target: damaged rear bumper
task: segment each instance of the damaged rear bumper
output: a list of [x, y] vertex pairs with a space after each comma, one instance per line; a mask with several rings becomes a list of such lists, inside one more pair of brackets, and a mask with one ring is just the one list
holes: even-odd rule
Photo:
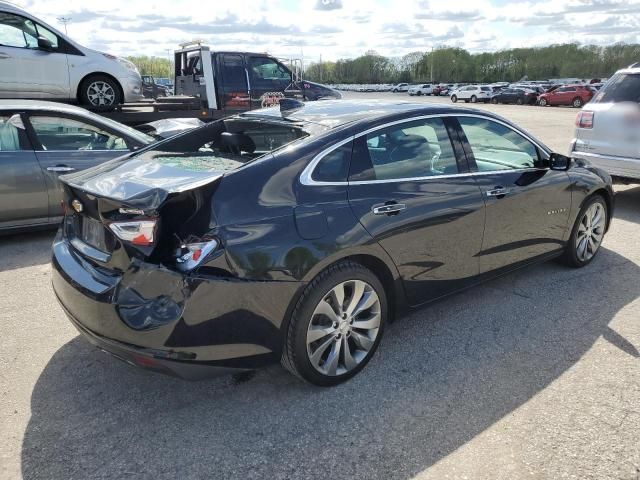
[[278, 360], [281, 354], [282, 340], [281, 326], [291, 300], [303, 285], [299, 282], [265, 281], [248, 281], [212, 276], [184, 275], [161, 266], [135, 261], [125, 273], [102, 269], [81, 256], [68, 241], [59, 234], [53, 243], [52, 280], [54, 291], [72, 323], [91, 343], [131, 364], [188, 379], [200, 379], [237, 371], [253, 369]]

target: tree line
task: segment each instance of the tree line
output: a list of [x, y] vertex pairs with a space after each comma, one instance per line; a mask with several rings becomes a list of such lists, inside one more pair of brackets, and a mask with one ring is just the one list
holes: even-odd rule
[[389, 58], [372, 51], [353, 59], [343, 59], [333, 62], [314, 63], [306, 68], [305, 78], [324, 83], [354, 83], [358, 84], [412, 82], [479, 82], [488, 83], [500, 81], [512, 82], [524, 79], [535, 80], [554, 78], [578, 78], [585, 79], [609, 77], [617, 70], [640, 60], [640, 44], [616, 44], [608, 46], [561, 44], [544, 47], [520, 48], [473, 54], [461, 48], [446, 47], [427, 52], [413, 52], [398, 58]]
[[142, 75], [152, 75], [159, 78], [173, 78], [174, 73], [173, 70], [173, 64], [166, 58], [146, 56], [131, 56], [125, 57], [130, 61], [135, 64]]

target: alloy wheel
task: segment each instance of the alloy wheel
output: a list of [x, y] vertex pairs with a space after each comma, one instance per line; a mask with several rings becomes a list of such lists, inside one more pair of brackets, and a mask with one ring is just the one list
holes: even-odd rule
[[575, 98], [573, 102], [573, 106], [576, 108], [580, 108], [582, 106], [582, 102], [580, 98]]
[[90, 84], [87, 89], [87, 97], [93, 106], [110, 106], [115, 102], [116, 94], [113, 88], [109, 83], [102, 81], [95, 81]]
[[372, 286], [361, 280], [349, 280], [339, 284], [330, 290], [320, 301], [313, 312], [306, 336], [308, 358], [313, 367], [323, 375], [336, 376], [344, 374], [354, 369], [365, 359], [375, 343], [381, 324], [381, 310], [380, 299]]
[[601, 203], [595, 202], [585, 212], [578, 226], [578, 231], [576, 237], [576, 255], [581, 262], [585, 262], [589, 260], [594, 256], [601, 244], [605, 232], [606, 220], [606, 211]]

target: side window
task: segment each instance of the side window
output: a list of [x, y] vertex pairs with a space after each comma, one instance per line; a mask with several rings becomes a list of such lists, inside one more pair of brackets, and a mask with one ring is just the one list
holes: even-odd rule
[[291, 73], [275, 60], [267, 57], [250, 57], [249, 62], [249, 68], [253, 79], [260, 81], [291, 81]]
[[19, 115], [14, 115], [12, 116], [0, 116], [0, 152], [24, 150], [24, 127], [21, 119]]
[[0, 12], [0, 45], [23, 48], [38, 48], [38, 36], [42, 36], [50, 40], [54, 49], [58, 48], [58, 37], [50, 31], [26, 18], [16, 15], [10, 13]]
[[496, 122], [487, 119], [472, 117], [458, 117], [459, 122], [470, 146], [477, 165], [478, 171], [489, 171], [515, 169], [532, 168], [540, 166], [538, 151], [535, 145], [514, 130]]
[[11, 47], [30, 48], [37, 47], [37, 32], [34, 23], [23, 17], [8, 13], [0, 12], [0, 44]]
[[459, 172], [451, 142], [447, 131], [442, 119], [436, 118], [408, 122], [386, 128], [359, 138], [354, 146], [351, 180], [355, 181], [404, 179], [442, 175], [454, 174]]
[[48, 151], [99, 150], [128, 150], [128, 146], [123, 138], [92, 125], [77, 120], [61, 117], [31, 116], [30, 121], [38, 140], [44, 149]]
[[346, 182], [348, 175], [349, 167], [352, 151], [352, 141], [339, 147], [323, 157], [316, 166], [311, 176], [312, 180], [322, 182]]

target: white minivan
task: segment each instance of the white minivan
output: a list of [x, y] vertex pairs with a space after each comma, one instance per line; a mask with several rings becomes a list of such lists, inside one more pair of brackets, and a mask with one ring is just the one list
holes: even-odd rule
[[112, 110], [120, 103], [136, 101], [143, 99], [141, 76], [134, 64], [125, 59], [83, 47], [52, 27], [17, 7], [0, 0], [0, 98], [46, 99], [78, 102], [95, 110]]

